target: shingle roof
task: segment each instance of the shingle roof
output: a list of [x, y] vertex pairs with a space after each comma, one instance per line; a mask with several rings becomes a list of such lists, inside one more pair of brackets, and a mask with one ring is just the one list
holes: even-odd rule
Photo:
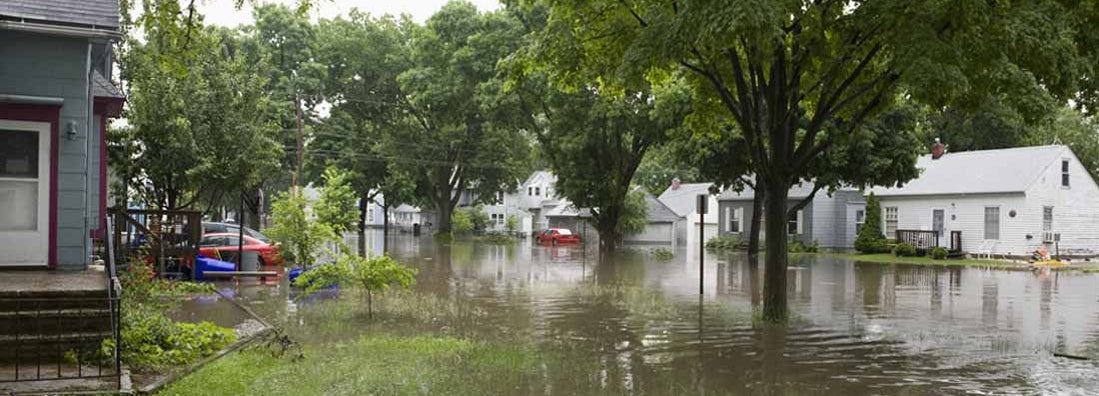
[[118, 88], [117, 88], [99, 72], [95, 70], [93, 77], [93, 97], [118, 98], [124, 98], [124, 96]]
[[1022, 192], [1029, 188], [1052, 163], [1066, 154], [1067, 146], [1052, 145], [1004, 149], [949, 153], [937, 160], [932, 160], [929, 155], [918, 157], [917, 166], [921, 171], [920, 176], [901, 187], [883, 188], [873, 188], [874, 193], [879, 196], [962, 194], [1000, 193]]
[[[739, 192], [729, 189], [724, 190], [718, 197], [718, 201], [728, 201], [751, 200], [754, 198], [754, 191], [750, 186], [745, 186], [743, 191]], [[791, 187], [788, 194], [788, 198], [805, 198], [812, 192], [814, 185], [810, 183], [806, 182]], [[823, 190], [817, 194], [822, 194], [826, 191]]]
[[670, 187], [661, 194], [658, 199], [665, 205], [680, 217], [684, 217], [695, 212], [696, 196], [702, 194], [709, 194], [709, 189], [714, 183], [683, 183], [676, 189]]
[[682, 218], [654, 196], [650, 194], [645, 194], [645, 202], [647, 206], [646, 211], [647, 219], [651, 222], [673, 222]]
[[0, 18], [5, 19], [15, 18], [58, 23], [70, 25], [93, 26], [99, 28], [117, 30], [119, 26], [119, 0], [2, 0], [0, 4]]

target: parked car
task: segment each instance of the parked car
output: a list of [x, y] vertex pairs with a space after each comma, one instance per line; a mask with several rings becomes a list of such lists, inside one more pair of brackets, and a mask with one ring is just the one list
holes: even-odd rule
[[[221, 257], [220, 251], [230, 251], [233, 255], [238, 248], [240, 241], [239, 237], [237, 233], [211, 233], [203, 236], [199, 244], [199, 254], [212, 258], [217, 257]], [[244, 235], [243, 251], [253, 251], [258, 252], [260, 265], [283, 265], [283, 259], [277, 246], [262, 241], [250, 236]]]
[[[203, 230], [203, 235], [215, 233], [226, 233], [239, 234], [240, 230], [240, 225], [235, 223], [215, 222], [202, 222]], [[274, 242], [269, 237], [255, 230], [248, 227], [244, 227], [244, 232], [246, 236], [249, 236], [265, 243], [274, 245]]]
[[569, 229], [559, 228], [549, 228], [537, 234], [535, 238], [538, 243], [555, 245], [562, 244], [578, 244], [582, 242], [580, 236], [571, 232]]

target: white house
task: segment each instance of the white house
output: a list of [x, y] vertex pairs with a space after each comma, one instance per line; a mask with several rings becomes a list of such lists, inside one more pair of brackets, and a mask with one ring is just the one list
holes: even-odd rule
[[918, 178], [900, 187], [873, 189], [882, 206], [883, 231], [892, 239], [898, 229], [936, 231], [940, 236], [940, 246], [949, 246], [953, 236], [960, 237], [960, 249], [970, 253], [1015, 256], [1027, 256], [1043, 245], [1064, 255], [1092, 255], [1099, 251], [1099, 188], [1069, 147], [1057, 145], [941, 154], [945, 151], [940, 144], [936, 153], [918, 158], [917, 166], [922, 171]]
[[[718, 223], [719, 219], [717, 194], [709, 192], [714, 183], [680, 183], [679, 179], [675, 179], [669, 187], [657, 199], [681, 218], [680, 225], [676, 231], [678, 244], [689, 246], [698, 246], [700, 222], [701, 221], [704, 233], [701, 239], [705, 240], [717, 235], [719, 230]], [[708, 211], [704, 216], [697, 215], [697, 196], [703, 194], [708, 195]]]

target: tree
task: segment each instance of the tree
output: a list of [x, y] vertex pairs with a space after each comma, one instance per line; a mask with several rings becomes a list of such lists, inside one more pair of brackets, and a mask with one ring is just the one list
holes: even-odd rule
[[626, 195], [623, 205], [623, 210], [618, 222], [618, 230], [623, 236], [640, 234], [648, 224], [646, 196], [646, 192], [640, 189], [635, 189]]
[[1052, 0], [1028, 2], [948, 2], [912, 4], [903, 2], [766, 1], [544, 0], [549, 7], [548, 24], [529, 53], [552, 66], [552, 79], [574, 86], [599, 80], [604, 89], [635, 85], [655, 69], [687, 69], [699, 103], [717, 102], [740, 134], [748, 167], [765, 192], [766, 262], [763, 317], [768, 321], [784, 321], [787, 316], [786, 291], [787, 239], [784, 220], [799, 206], [787, 207], [788, 188], [807, 179], [815, 181], [817, 190], [864, 183], [888, 185], [907, 180], [914, 172], [851, 175], [846, 172], [862, 169], [843, 158], [861, 153], [848, 149], [869, 119], [897, 106], [899, 98], [939, 108], [952, 103], [969, 109], [991, 97], [1000, 98], [1030, 121], [1037, 119], [1057, 101], [1063, 101], [1094, 83], [1087, 45], [1095, 40], [1078, 40], [1094, 17], [1091, 12], [1077, 17], [1068, 4]]
[[340, 258], [337, 262], [325, 264], [317, 268], [305, 272], [295, 280], [295, 286], [305, 288], [306, 295], [334, 284], [342, 282], [348, 282], [356, 284], [362, 288], [363, 293], [367, 300], [369, 318], [373, 318], [372, 304], [375, 292], [383, 292], [388, 290], [394, 285], [402, 289], [409, 289], [416, 284], [415, 276], [418, 272], [399, 263], [387, 255], [368, 258], [352, 255], [347, 255]]
[[660, 146], [649, 151], [644, 157], [637, 170], [635, 176], [636, 182], [654, 195], [658, 195], [670, 187], [674, 179], [678, 179], [683, 183], [689, 183], [702, 181], [698, 174], [698, 168], [692, 164], [685, 163], [675, 156], [673, 150], [669, 147]]
[[519, 229], [520, 225], [519, 223], [519, 219], [514, 215], [509, 214], [506, 219], [505, 224], [506, 229], [510, 233], [514, 232]]
[[331, 228], [321, 222], [310, 219], [306, 212], [306, 207], [310, 204], [303, 194], [292, 194], [288, 192], [282, 192], [277, 195], [272, 203], [272, 221], [274, 225], [266, 230], [268, 235], [283, 246], [281, 253], [290, 261], [299, 266], [306, 267], [311, 266], [322, 245], [326, 242], [337, 239]]
[[340, 170], [334, 167], [329, 167], [323, 172], [324, 185], [320, 190], [319, 200], [314, 204], [314, 211], [317, 221], [326, 226], [338, 235], [340, 235], [353, 229], [356, 222], [360, 216], [355, 201], [355, 195], [349, 183], [350, 172]]
[[862, 225], [858, 230], [854, 246], [857, 250], [863, 253], [883, 253], [888, 251], [887, 241], [881, 229], [881, 210], [880, 203], [872, 191], [867, 198], [864, 221]]
[[1064, 106], [1056, 115], [1050, 123], [1034, 129], [1032, 133], [1024, 139], [1023, 143], [1027, 145], [1065, 144], [1071, 148], [1093, 179], [1099, 178], [1099, 123], [1094, 117], [1086, 118], [1081, 112]]
[[[112, 155], [112, 167], [118, 170], [129, 190], [135, 192], [149, 207], [165, 209], [211, 208], [227, 200], [236, 201], [238, 191], [243, 193], [277, 168], [281, 149], [271, 137], [277, 127], [273, 124], [268, 99], [263, 89], [264, 81], [238, 53], [237, 37], [228, 30], [197, 27], [186, 43], [173, 40], [172, 32], [186, 22], [181, 17], [173, 20], [174, 26], [147, 26], [145, 43], [128, 38], [122, 61], [122, 78], [128, 82], [129, 98], [126, 116], [130, 126], [111, 134], [111, 145], [122, 149]], [[164, 4], [169, 14], [173, 8]], [[147, 7], [146, 13], [157, 11]]]
[[649, 90], [617, 93], [603, 93], [593, 86], [572, 93], [551, 89], [545, 110], [546, 125], [544, 130], [538, 133], [538, 139], [558, 180], [555, 187], [558, 194], [567, 198], [577, 207], [590, 208], [592, 217], [591, 222], [600, 235], [600, 248], [603, 253], [614, 251], [620, 243], [623, 236], [635, 230], [630, 210], [636, 209], [636, 205], [627, 205], [627, 197], [630, 193], [635, 174], [647, 152], [667, 140], [667, 131], [677, 124], [685, 112], [686, 88], [671, 76], [666, 76]]

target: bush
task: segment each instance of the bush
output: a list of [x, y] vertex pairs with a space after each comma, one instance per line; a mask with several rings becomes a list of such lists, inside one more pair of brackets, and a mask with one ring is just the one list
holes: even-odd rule
[[881, 230], [881, 214], [880, 203], [872, 192], [867, 199], [864, 222], [858, 231], [854, 246], [859, 252], [867, 254], [882, 253], [888, 252], [888, 243]]
[[452, 213], [451, 218], [451, 227], [453, 233], [467, 233], [473, 231], [475, 225], [470, 211], [462, 209], [459, 209]]
[[737, 234], [720, 234], [713, 237], [707, 241], [705, 245], [706, 249], [716, 251], [722, 251], [745, 250], [747, 247], [747, 241], [742, 238]]
[[513, 244], [517, 242], [517, 238], [511, 235], [504, 234], [498, 233], [491, 233], [477, 238], [478, 241], [499, 245], [504, 245]]
[[817, 242], [814, 240], [811, 244], [807, 245], [798, 240], [790, 240], [788, 244], [788, 253], [814, 253], [818, 252], [819, 248]]
[[929, 254], [932, 259], [938, 260], [942, 260], [947, 258], [949, 252], [946, 248], [940, 247], [935, 247], [929, 250]]
[[305, 288], [303, 296], [313, 292], [344, 281], [355, 284], [362, 289], [367, 299], [369, 316], [373, 318], [372, 303], [374, 293], [387, 291], [394, 285], [406, 290], [411, 288], [415, 283], [416, 269], [409, 268], [399, 263], [387, 255], [369, 258], [365, 258], [355, 255], [347, 255], [340, 258], [338, 262], [325, 264], [313, 270], [307, 271], [295, 279], [294, 286]]
[[668, 249], [664, 248], [656, 248], [650, 251], [653, 258], [662, 261], [668, 261], [674, 258], [674, 254]]
[[905, 243], [899, 243], [893, 250], [893, 254], [898, 257], [910, 257], [917, 256], [918, 252], [915, 246]]
[[515, 215], [508, 215], [505, 222], [505, 227], [508, 232], [514, 232], [519, 229], [520, 225], [519, 220]]
[[[156, 368], [189, 363], [214, 353], [236, 342], [237, 338], [232, 329], [224, 328], [209, 322], [195, 323], [176, 323], [165, 314], [181, 299], [187, 298], [197, 293], [208, 293], [214, 290], [213, 285], [155, 279], [150, 265], [138, 258], [129, 262], [127, 269], [119, 275], [123, 287], [121, 317], [121, 357], [124, 363], [139, 368]], [[115, 340], [109, 339], [102, 343], [98, 358], [107, 359], [113, 352]]]
[[293, 195], [286, 191], [276, 196], [272, 204], [272, 221], [274, 225], [265, 231], [272, 239], [281, 243], [283, 247], [279, 251], [287, 261], [302, 266], [311, 266], [324, 243], [338, 239], [334, 231], [328, 226], [307, 216], [305, 208], [310, 204], [303, 194]]

